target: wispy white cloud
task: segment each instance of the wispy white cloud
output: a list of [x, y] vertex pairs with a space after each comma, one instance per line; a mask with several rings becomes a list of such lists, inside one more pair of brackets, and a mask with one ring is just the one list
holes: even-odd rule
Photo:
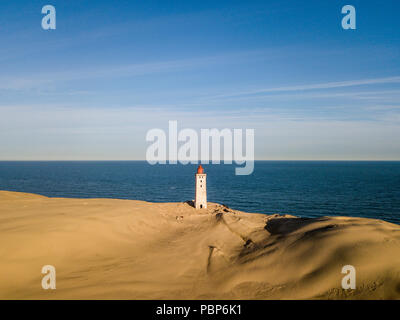
[[366, 106], [365, 109], [368, 110], [379, 110], [383, 111], [388, 110], [400, 110], [400, 104], [398, 105], [390, 105], [380, 104], [378, 105]]
[[353, 80], [333, 82], [319, 83], [301, 85], [266, 88], [252, 90], [219, 95], [213, 98], [222, 98], [261, 94], [267, 93], [288, 92], [293, 92], [313, 90], [339, 88], [359, 86], [379, 84], [400, 83], [400, 76], [396, 76], [392, 77], [388, 77], [369, 79]]
[[235, 63], [244, 60], [253, 59], [258, 56], [262, 56], [262, 51], [255, 50], [251, 51], [233, 52], [200, 57], [173, 60], [138, 63], [127, 63], [116, 65], [99, 65], [88, 68], [78, 68], [58, 71], [46, 72], [38, 71], [34, 73], [27, 73], [16, 76], [17, 75], [0, 76], [0, 89], [5, 90], [18, 90], [39, 88], [45, 85], [61, 82], [76, 80], [81, 80], [111, 78], [139, 76], [148, 74], [152, 74], [184, 70], [196, 69], [208, 66]]
[[169, 120], [178, 120], [178, 129], [192, 128], [197, 130], [201, 128], [254, 128], [256, 135], [256, 159], [400, 159], [399, 140], [392, 138], [400, 135], [400, 113], [393, 112], [390, 116], [383, 115], [378, 121], [360, 120], [343, 120], [319, 118], [315, 115], [309, 117], [267, 113], [263, 110], [238, 110], [230, 112], [219, 110], [183, 110], [148, 109], [143, 107], [121, 108], [81, 108], [51, 105], [40, 108], [33, 106], [0, 106], [0, 146], [1, 152], [0, 159], [5, 160], [17, 159], [32, 160], [48, 159], [57, 160], [68, 159], [72, 160], [105, 159], [125, 160], [132, 159], [144, 159], [146, 150], [149, 144], [145, 141], [146, 132], [153, 128], [162, 128], [167, 130]]

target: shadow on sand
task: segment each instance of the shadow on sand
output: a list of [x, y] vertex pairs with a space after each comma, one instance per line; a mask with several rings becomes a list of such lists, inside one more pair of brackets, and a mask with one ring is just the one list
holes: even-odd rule
[[[287, 218], [281, 217], [283, 218], [275, 218], [268, 220], [264, 228], [272, 235], [276, 235], [278, 234], [283, 235], [288, 234], [304, 227], [311, 224], [321, 222], [328, 220], [328, 217], [314, 218]], [[327, 226], [324, 228], [328, 228], [331, 226]]]

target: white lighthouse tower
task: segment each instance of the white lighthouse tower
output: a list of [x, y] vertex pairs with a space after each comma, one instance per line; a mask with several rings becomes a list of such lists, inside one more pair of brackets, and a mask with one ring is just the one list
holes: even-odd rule
[[195, 207], [196, 209], [200, 209], [207, 208], [207, 202], [206, 181], [206, 175], [202, 166], [200, 165], [199, 164], [196, 175], [195, 194]]

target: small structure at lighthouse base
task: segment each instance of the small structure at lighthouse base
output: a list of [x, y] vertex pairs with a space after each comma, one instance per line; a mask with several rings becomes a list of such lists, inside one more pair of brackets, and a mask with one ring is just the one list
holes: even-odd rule
[[195, 178], [195, 208], [198, 209], [202, 209], [207, 208], [207, 202], [206, 181], [206, 175], [202, 166], [200, 165], [199, 164]]

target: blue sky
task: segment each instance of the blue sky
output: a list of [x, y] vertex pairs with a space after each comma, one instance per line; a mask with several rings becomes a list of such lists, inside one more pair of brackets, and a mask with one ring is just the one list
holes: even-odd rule
[[[144, 159], [148, 144], [145, 140], [146, 132], [153, 128], [166, 128], [169, 120], [178, 120], [179, 128], [255, 128], [256, 159], [385, 159], [400, 160], [400, 3], [396, 1], [115, 1], [19, 1], [3, 0], [0, 7], [0, 160]], [[44, 31], [41, 27], [41, 7], [47, 4], [55, 6], [57, 13], [57, 30]], [[341, 29], [341, 9], [346, 3], [356, 7], [357, 30]]]

